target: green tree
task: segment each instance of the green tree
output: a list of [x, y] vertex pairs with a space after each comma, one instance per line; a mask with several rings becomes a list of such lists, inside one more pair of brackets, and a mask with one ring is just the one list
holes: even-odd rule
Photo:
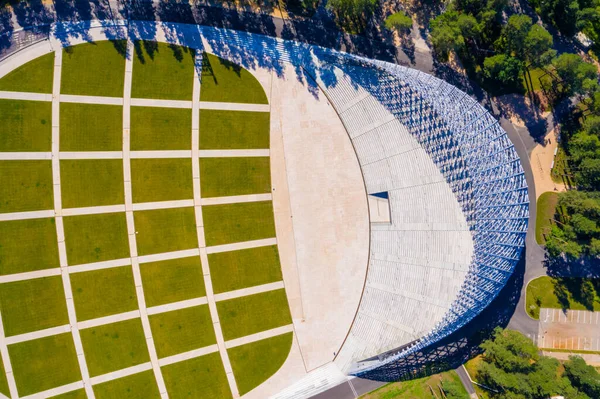
[[578, 0], [537, 0], [535, 3], [544, 21], [545, 21], [556, 27], [563, 35], [572, 36], [577, 32], [577, 26], [579, 10], [579, 4]]
[[580, 290], [581, 301], [588, 309], [593, 310], [594, 303], [596, 298], [596, 292], [593, 283], [588, 279], [583, 279], [581, 283]]
[[568, 361], [564, 363], [565, 374], [572, 384], [576, 388], [593, 398], [600, 398], [600, 375], [594, 367], [586, 364], [585, 360], [578, 356], [571, 356]]
[[558, 76], [560, 77], [563, 88], [563, 94], [569, 96], [575, 94], [583, 94], [587, 84], [593, 84], [597, 79], [597, 69], [593, 64], [585, 62], [578, 54], [563, 53], [553, 61], [553, 65]]
[[552, 50], [553, 42], [551, 34], [542, 26], [534, 24], [529, 30], [524, 40], [524, 52], [525, 58], [532, 66], [537, 67], [543, 66], [549, 64], [556, 54], [556, 50]]
[[412, 18], [408, 16], [402, 11], [399, 11], [390, 15], [386, 18], [385, 23], [386, 28], [390, 30], [395, 30], [399, 32], [404, 32], [410, 30], [412, 27]]
[[340, 28], [349, 32], [350, 33], [360, 33], [364, 31], [368, 20], [372, 15], [378, 0], [329, 0], [327, 3], [327, 7], [334, 14], [336, 22]]
[[458, 23], [459, 15], [457, 11], [448, 11], [434, 18], [430, 23], [431, 31], [431, 40], [434, 50], [442, 62], [447, 62], [450, 52], [461, 52], [465, 47], [465, 39]]
[[494, 81], [505, 87], [514, 88], [518, 88], [520, 84], [521, 75], [523, 67], [523, 63], [518, 58], [503, 54], [485, 58], [483, 72], [485, 77]]
[[590, 240], [589, 251], [590, 255], [592, 256], [599, 257], [600, 255], [600, 239], [593, 238]]
[[525, 43], [532, 24], [531, 18], [525, 15], [515, 14], [510, 17], [503, 29], [501, 36], [496, 45], [496, 47], [503, 50], [507, 54], [520, 58], [525, 56]]
[[573, 226], [575, 233], [579, 236], [583, 236], [590, 237], [599, 231], [597, 227], [596, 222], [580, 214], [575, 214], [571, 216], [570, 224]]

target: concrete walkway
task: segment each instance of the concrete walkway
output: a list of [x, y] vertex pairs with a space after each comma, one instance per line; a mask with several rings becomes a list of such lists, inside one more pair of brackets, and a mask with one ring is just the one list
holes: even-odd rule
[[0, 353], [2, 356], [2, 360], [8, 383], [11, 398], [19, 398], [10, 358], [8, 351], [6, 339], [5, 339], [3, 323], [1, 315], [0, 316]]
[[215, 301], [222, 301], [241, 297], [251, 295], [282, 289], [284, 288], [284, 281], [277, 281], [279, 282], [270, 283], [262, 285], [250, 287], [218, 294], [215, 294], [214, 297]]

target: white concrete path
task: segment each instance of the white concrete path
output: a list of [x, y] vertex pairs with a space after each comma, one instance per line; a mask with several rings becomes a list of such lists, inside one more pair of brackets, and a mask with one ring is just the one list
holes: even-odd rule
[[34, 101], [38, 101], [51, 102], [52, 100], [52, 94], [30, 93], [24, 92], [20, 92], [0, 91], [0, 99], [24, 100]]
[[17, 212], [13, 213], [0, 213], [0, 221], [22, 220], [53, 217], [55, 214], [55, 210], [45, 210], [43, 211]]
[[131, 265], [131, 258], [122, 258], [108, 261], [104, 261], [92, 263], [69, 266], [68, 270], [70, 274], [75, 273], [89, 271], [105, 269], [116, 267], [127, 266]]
[[198, 248], [194, 248], [192, 249], [184, 250], [162, 253], [140, 256], [138, 258], [139, 263], [144, 263], [175, 259], [188, 257], [195, 256], [199, 256], [200, 253]]
[[105, 151], [83, 152], [63, 152], [65, 151], [59, 153], [59, 158], [63, 160], [71, 160], [94, 159], [122, 159], [123, 156], [121, 151]]
[[141, 316], [139, 310], [134, 310], [132, 311], [107, 316], [89, 320], [78, 322], [78, 328], [81, 329], [91, 328], [100, 326], [138, 318]]
[[49, 398], [69, 392], [84, 388], [85, 388], [83, 381], [79, 381], [72, 383], [54, 388], [41, 392], [31, 395], [21, 397], [21, 399], [32, 399]]
[[14, 375], [12, 369], [12, 367], [5, 337], [3, 323], [2, 318], [0, 313], [0, 353], [2, 356], [2, 360], [8, 383], [10, 394], [12, 399], [18, 399], [19, 397]]
[[59, 260], [61, 273], [67, 308], [69, 323], [84, 387], [87, 395], [89, 399], [96, 399], [89, 379], [90, 377], [87, 365], [79, 331], [77, 325], [77, 318], [74, 304], [68, 267], [62, 211], [62, 206], [60, 173], [59, 142], [60, 136], [59, 132], [60, 112], [60, 94], [62, 63], [62, 51], [56, 51], [55, 55], [53, 85], [52, 104], [52, 163], [55, 221], [58, 243]]
[[225, 342], [228, 349], [273, 337], [294, 331], [294, 327], [293, 324], [288, 324], [290, 325], [283, 326], [246, 336]]
[[0, 160], [51, 160], [52, 156], [52, 152], [0, 152]]
[[175, 302], [156, 306], [147, 308], [148, 315], [152, 315], [166, 312], [179, 310], [192, 307], [204, 305], [208, 304], [206, 296], [197, 298]]
[[131, 98], [131, 105], [133, 106], [156, 107], [171, 108], [192, 109], [192, 101], [170, 100], [149, 99], [135, 98]]
[[205, 206], [210, 205], [228, 204], [235, 203], [243, 203], [265, 201], [271, 201], [272, 197], [271, 193], [267, 193], [263, 194], [257, 194], [234, 196], [221, 197], [203, 198], [201, 200], [201, 205]]
[[156, 379], [160, 394], [162, 399], [168, 399], [168, 395], [165, 383], [159, 366], [157, 352], [154, 343], [146, 307], [137, 251], [136, 232], [134, 223], [133, 210], [131, 178], [130, 157], [130, 114], [132, 81], [133, 59], [133, 55], [134, 49], [132, 40], [128, 40], [127, 45], [127, 55], [125, 69], [125, 76], [123, 110], [123, 165], [124, 175], [126, 216], [132, 267], [136, 289], [139, 310], [153, 372]]
[[273, 245], [277, 244], [277, 238], [267, 238], [269, 239], [264, 239], [249, 241], [207, 247], [205, 251], [209, 254], [216, 253], [233, 251], [237, 250], [254, 248]]
[[214, 102], [200, 101], [200, 109], [215, 110], [241, 111], [256, 112], [270, 112], [270, 104], [252, 104], [236, 103], [218, 102]]
[[123, 98], [115, 97], [88, 96], [78, 95], [69, 95], [61, 94], [60, 103], [76, 103], [89, 104], [110, 105], [123, 106]]
[[0, 276], [0, 283], [6, 283], [26, 280], [53, 276], [57, 276], [62, 274], [61, 268], [50, 268], [52, 269], [47, 269], [29, 272], [13, 274], [8, 275]]
[[226, 157], [270, 157], [270, 149], [250, 149], [248, 150], [199, 150], [197, 155], [201, 158], [210, 158], [217, 157], [221, 158]]
[[262, 285], [250, 287], [242, 289], [227, 292], [214, 295], [216, 301], [222, 301], [241, 297], [251, 295], [272, 291], [284, 288], [284, 281], [277, 281], [279, 282], [270, 283]]
[[202, 356], [219, 351], [219, 346], [215, 344], [209, 346], [178, 354], [160, 359], [158, 363], [162, 366], [160, 367], [164, 366], [183, 361]]
[[139, 373], [145, 371], [154, 369], [151, 362], [147, 362], [141, 364], [109, 373], [94, 377], [91, 380], [93, 385], [99, 384], [121, 378], [131, 375]]
[[[198, 150], [194, 151], [188, 150], [163, 150], [141, 151], [130, 151], [130, 159], [153, 159], [176, 158], [183, 158], [198, 157], [203, 158], [246, 157], [270, 157], [270, 150], [266, 149], [254, 149], [252, 150]], [[107, 159], [122, 159], [123, 155], [122, 151], [82, 151], [76, 152], [64, 151], [60, 151], [58, 155], [60, 160]], [[51, 160], [53, 152], [0, 152], [0, 160]]]
[[108, 213], [125, 212], [125, 205], [111, 205], [107, 206], [102, 206], [88, 207], [74, 208], [62, 209], [62, 216], [69, 216], [90, 215]]
[[32, 332], [16, 335], [8, 337], [5, 337], [6, 344], [10, 345], [22, 342], [38, 339], [70, 332], [71, 328], [69, 324], [65, 325], [39, 330]]
[[133, 159], [144, 159], [149, 158], [153, 159], [160, 158], [190, 158], [192, 155], [192, 151], [186, 150], [156, 150], [152, 151], [131, 151], [129, 156]]
[[136, 203], [132, 204], [133, 210], [134, 211], [152, 210], [165, 209], [177, 208], [190, 207], [194, 206], [194, 202], [193, 198], [188, 200], [184, 200], [164, 201], [156, 202]]

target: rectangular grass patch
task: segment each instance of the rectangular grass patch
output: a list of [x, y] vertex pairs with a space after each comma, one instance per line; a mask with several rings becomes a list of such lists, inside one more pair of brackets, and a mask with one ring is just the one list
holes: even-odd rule
[[200, 158], [200, 171], [201, 193], [203, 198], [270, 193], [271, 189], [270, 168], [270, 157], [234, 157], [232, 158]]
[[0, 304], [2, 320], [4, 325], [4, 332], [6, 336], [12, 336], [59, 326], [69, 324], [64, 289], [61, 276], [46, 277], [0, 284]]
[[131, 150], [137, 151], [144, 150], [191, 150], [191, 114], [190, 109], [147, 107], [137, 107], [133, 106], [131, 109]]
[[155, 377], [152, 370], [147, 370], [142, 372], [99, 384], [94, 385], [93, 388], [96, 399], [111, 399], [115, 398], [124, 399], [160, 399], [161, 397]]
[[275, 228], [272, 204], [272, 201], [260, 201], [262, 202], [239, 203], [220, 205], [202, 206], [204, 224], [206, 239], [206, 245], [211, 246], [239, 242], [262, 239], [275, 237]]
[[202, 297], [206, 295], [200, 258], [197, 256], [161, 261], [140, 264], [140, 269], [146, 306], [150, 307], [196, 298]]
[[49, 210], [54, 208], [52, 169], [51, 161], [41, 160], [9, 160], [0, 162], [0, 204], [0, 213], [21, 212], [28, 211]]
[[200, 109], [200, 128], [199, 132], [200, 136], [199, 144], [201, 150], [222, 149], [268, 149], [270, 146], [270, 114], [267, 112], [257, 112], [214, 110]]
[[268, 102], [265, 92], [258, 80], [247, 70], [227, 60], [218, 57], [212, 54], [204, 53], [202, 62], [201, 85], [201, 101], [268, 104]]
[[53, 77], [55, 53], [51, 52], [28, 62], [12, 71], [0, 79], [0, 91], [6, 91], [44, 93], [51, 94], [53, 86]]
[[138, 309], [137, 297], [133, 274], [131, 266], [124, 266], [70, 274], [72, 292], [78, 321], [82, 321], [130, 311]]
[[19, 396], [29, 395], [72, 383], [82, 379], [71, 332], [38, 339], [9, 345], [8, 349]]
[[263, 331], [290, 324], [292, 321], [284, 288], [262, 293], [217, 302], [217, 308], [224, 337], [226, 341], [257, 333]]
[[134, 212], [134, 216], [137, 236], [138, 255], [143, 255], [197, 248], [198, 244], [194, 208], [188, 207], [186, 208], [179, 208], [139, 211]]
[[74, 265], [126, 258], [130, 257], [127, 227], [125, 213], [112, 213], [92, 215], [72, 216], [64, 218], [65, 240], [67, 252], [67, 258], [69, 265]]
[[214, 293], [221, 293], [274, 282], [282, 281], [282, 275], [278, 250], [277, 245], [226, 252], [210, 254], [208, 256], [211, 277]]
[[4, 365], [1, 354], [0, 357], [0, 393], [8, 397], [10, 397], [10, 392], [6, 375]]
[[133, 203], [175, 200], [193, 199], [193, 184], [192, 163], [191, 159], [169, 158], [162, 159], [131, 159], [131, 173]]
[[118, 97], [123, 97], [124, 90], [126, 43], [125, 39], [115, 41], [102, 41], [90, 43], [86, 43], [64, 48], [62, 60], [61, 94], [67, 94]]
[[148, 316], [150, 323], [158, 357], [162, 358], [216, 344], [216, 339], [208, 305], [201, 305]]
[[8, 152], [17, 151], [28, 152], [51, 151], [51, 143], [52, 139], [51, 102], [10, 100], [6, 99], [0, 99], [0, 152]]
[[75, 103], [60, 103], [60, 151], [121, 151], [123, 139], [123, 107], [114, 105], [87, 104]]
[[135, 51], [133, 62], [132, 98], [147, 98], [192, 101], [192, 92], [195, 57], [195, 51], [185, 47], [151, 41], [136, 41], [135, 46]]
[[215, 352], [210, 354], [161, 367], [161, 369], [169, 397], [174, 399], [185, 398], [211, 398], [228, 399], [232, 397], [224, 368], [219, 353]]
[[45, 218], [43, 219], [35, 219], [8, 221], [0, 222], [0, 275], [14, 274], [59, 267], [58, 247], [55, 218]]
[[68, 208], [115, 205], [124, 204], [124, 186], [123, 161], [119, 159], [87, 159], [83, 160], [60, 160], [61, 182], [61, 194], [63, 208]]
[[239, 392], [242, 395], [250, 391], [265, 381], [279, 370], [287, 358], [292, 345], [293, 333], [288, 333], [232, 348], [227, 350]]
[[62, 394], [56, 396], [52, 396], [48, 399], [88, 399], [85, 389], [81, 388], [83, 389], [79, 389]]
[[96, 376], [133, 366], [150, 361], [145, 337], [140, 318], [80, 330], [81, 338], [86, 360], [89, 370], [91, 376]]

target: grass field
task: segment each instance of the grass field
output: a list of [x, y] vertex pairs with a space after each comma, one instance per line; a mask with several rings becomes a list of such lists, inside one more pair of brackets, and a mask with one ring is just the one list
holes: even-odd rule
[[[579, 292], [579, 288], [582, 278], [564, 278], [558, 279], [546, 276], [542, 276], [533, 280], [527, 285], [526, 296], [526, 309], [529, 315], [535, 319], [539, 319], [540, 308], [572, 309], [573, 310], [593, 310], [584, 304]], [[597, 294], [592, 306], [594, 311], [600, 311], [600, 303]], [[592, 280], [596, 287], [600, 285], [600, 280]]]
[[199, 357], [165, 366], [161, 368], [166, 387], [170, 398], [176, 399], [185, 398], [212, 398], [227, 399], [232, 397], [223, 365], [219, 353], [215, 352], [205, 356]]
[[191, 150], [191, 113], [189, 109], [146, 107], [131, 107], [131, 150], [135, 151], [148, 150]]
[[52, 168], [51, 161], [23, 160], [10, 160], [8, 161], [0, 161], [0, 180], [2, 183], [0, 186], [0, 213], [29, 211], [54, 209], [53, 191]]
[[0, 284], [0, 307], [2, 311], [2, 319], [4, 326], [4, 332], [7, 337], [63, 325], [69, 322], [63, 285], [61, 276], [46, 277]]
[[52, 136], [51, 125], [51, 102], [23, 101], [0, 99], [0, 151], [27, 151], [31, 152], [44, 151], [51, 151], [51, 142]]
[[67, 208], [114, 205], [124, 204], [123, 161], [119, 159], [88, 159], [84, 160], [60, 160], [61, 187], [62, 208]]
[[284, 288], [283, 289], [217, 302], [217, 308], [225, 341], [286, 325], [291, 324], [292, 321]]
[[[421, 378], [403, 382], [396, 382], [388, 384], [374, 391], [360, 397], [360, 399], [433, 399], [444, 398], [438, 387], [440, 386], [447, 392], [452, 389], [453, 395], [447, 398], [460, 399], [469, 399], [469, 395], [463, 387], [458, 375], [455, 371], [450, 371], [439, 374], [436, 374], [429, 377]], [[431, 394], [430, 386], [434, 389], [435, 395]]]
[[200, 96], [202, 101], [267, 104], [268, 100], [261, 85], [255, 77], [247, 70], [235, 64], [211, 54], [205, 53], [203, 55], [201, 81], [201, 87]]
[[203, 206], [202, 208], [206, 239], [206, 245], [209, 246], [269, 238], [275, 237], [275, 230], [272, 201], [264, 201], [262, 202], [238, 203], [222, 205]]
[[200, 149], [268, 149], [270, 145], [270, 113], [261, 112], [229, 111], [200, 109]]
[[0, 357], [0, 393], [8, 397], [10, 397], [10, 392], [6, 375], [4, 365], [1, 354]]
[[123, 109], [121, 106], [109, 105], [66, 103], [60, 103], [60, 151], [121, 151], [123, 139]]
[[191, 159], [131, 159], [131, 172], [132, 194], [134, 203], [174, 200], [193, 199], [192, 167], [192, 163]]
[[81, 375], [71, 332], [10, 345], [8, 349], [19, 395], [25, 396], [81, 380]]
[[259, 385], [277, 372], [286, 360], [291, 348], [293, 337], [292, 332], [229, 349], [228, 353], [232, 366], [239, 392], [243, 395]]
[[54, 62], [54, 51], [45, 55], [32, 60], [12, 71], [0, 79], [0, 91], [34, 92], [52, 94]]
[[269, 193], [271, 191], [270, 170], [270, 157], [237, 157], [233, 158], [200, 158], [200, 177], [202, 197], [207, 198], [214, 197]]
[[74, 273], [70, 275], [71, 287], [76, 310], [77, 320], [82, 321], [130, 311], [138, 309], [137, 298], [133, 274], [131, 266], [124, 266], [85, 272]]
[[156, 253], [168, 252], [194, 248], [198, 247], [198, 241], [196, 227], [195, 216], [193, 207], [187, 208], [180, 208], [153, 210], [134, 212], [134, 216], [137, 235], [138, 255], [144, 255]]
[[137, 41], [135, 45], [135, 54], [133, 60], [132, 98], [147, 98], [192, 101], [192, 85], [194, 73], [194, 65], [195, 51], [184, 47], [162, 43], [143, 41]]
[[201, 297], [206, 295], [200, 259], [198, 256], [140, 264], [140, 269], [142, 280], [146, 305], [150, 307]]
[[211, 277], [214, 293], [220, 293], [270, 283], [282, 280], [282, 275], [278, 250], [276, 245], [212, 254], [208, 255], [209, 264], [211, 272]]
[[158, 356], [160, 358], [166, 357], [215, 344], [216, 344], [216, 339], [208, 305], [202, 305], [153, 315], [149, 316], [152, 333]]
[[94, 394], [97, 399], [111, 399], [115, 398], [124, 399], [160, 399], [161, 397], [152, 369], [142, 372], [93, 386]]
[[126, 221], [125, 213], [106, 213], [108, 214], [89, 215], [65, 217], [64, 222], [65, 237], [68, 265], [74, 265], [97, 262], [116, 259], [127, 258], [130, 256]]
[[48, 399], [87, 399], [87, 393], [86, 395], [85, 389], [77, 389], [79, 390], [71, 391], [60, 395], [54, 396], [52, 396]]
[[552, 226], [552, 220], [554, 216], [559, 197], [558, 193], [552, 192], [546, 192], [541, 194], [537, 201], [536, 228], [536, 240], [538, 244], [543, 245], [545, 244], [545, 239], [544, 234], [549, 234]]
[[36, 219], [9, 221], [0, 222], [0, 275], [12, 274], [59, 267], [58, 247], [55, 222], [55, 218], [47, 218], [43, 219]]
[[95, 376], [100, 375], [150, 361], [145, 337], [140, 319], [133, 319], [81, 330], [80, 329], [81, 338], [85, 354], [86, 362], [89, 368], [90, 376]]
[[86, 95], [116, 97], [122, 97], [124, 92], [125, 57], [126, 41], [102, 41], [95, 43], [87, 43], [65, 48], [63, 52], [62, 65], [61, 94]]

